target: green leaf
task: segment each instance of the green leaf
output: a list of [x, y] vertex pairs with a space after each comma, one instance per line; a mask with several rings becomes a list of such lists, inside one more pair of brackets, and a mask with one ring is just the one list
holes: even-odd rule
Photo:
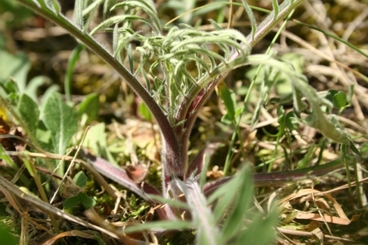
[[208, 206], [207, 200], [202, 191], [195, 177], [191, 176], [185, 182], [177, 179], [175, 179], [170, 182], [170, 186], [174, 186], [180, 190], [185, 196], [187, 202], [190, 208], [191, 217], [192, 221], [196, 227], [196, 244], [210, 244], [212, 245], [221, 244], [220, 241], [221, 235], [213, 214]]
[[[249, 169], [244, 169], [242, 170], [230, 180], [226, 183], [218, 188], [208, 199], [208, 203], [212, 203], [217, 200], [218, 200], [213, 212], [215, 216], [217, 223], [224, 216], [226, 209], [230, 207], [234, 203], [234, 199], [236, 199], [236, 196], [241, 194], [237, 192], [240, 188], [245, 180], [252, 187], [252, 183], [249, 177]], [[252, 195], [252, 192], [247, 193], [242, 191], [241, 195]], [[243, 208], [247, 210], [248, 206], [245, 206]]]
[[84, 114], [86, 114], [88, 118], [87, 124], [88, 123], [92, 121], [97, 117], [99, 110], [100, 106], [99, 101], [99, 96], [97, 93], [93, 93], [88, 95], [87, 95], [79, 105], [78, 108], [78, 114], [80, 117]]
[[279, 213], [276, 208], [272, 208], [266, 217], [259, 214], [254, 217], [247, 217], [251, 220], [251, 224], [247, 228], [240, 232], [234, 244], [237, 245], [243, 245], [246, 240], [246, 244], [250, 244], [265, 245], [274, 244], [277, 235], [274, 228], [278, 221]]
[[41, 112], [40, 118], [44, 118], [43, 114], [45, 110], [45, 104], [49, 99], [49, 97], [52, 97], [55, 92], [56, 94], [59, 90], [60, 89], [59, 86], [55, 85], [52, 85], [45, 90], [41, 99], [41, 103], [40, 114]]
[[280, 123], [283, 119], [285, 111], [283, 107], [284, 106], [279, 106], [277, 109], [278, 122]]
[[39, 116], [40, 112], [39, 111], [38, 106], [34, 101], [34, 100], [30, 98], [27, 94], [22, 94], [19, 100], [18, 106], [18, 110], [20, 114], [22, 120], [27, 128], [29, 132], [28, 133], [35, 135], [37, 130], [37, 126], [39, 121]]
[[25, 93], [35, 101], [37, 101], [37, 96], [38, 98], [37, 92], [38, 88], [43, 85], [45, 84], [46, 77], [42, 76], [39, 76], [32, 78], [27, 85]]
[[11, 76], [14, 81], [16, 81], [18, 87], [20, 91], [21, 92], [25, 92], [27, 75], [30, 68], [30, 64], [27, 56], [23, 53], [19, 53], [15, 55], [14, 55], [2, 50], [0, 50], [0, 83], [2, 83]]
[[71, 91], [72, 77], [75, 67], [76, 64], [80, 57], [81, 52], [84, 50], [85, 46], [81, 44], [78, 44], [74, 49], [69, 57], [68, 62], [68, 64], [64, 81], [65, 92], [67, 100], [67, 102], [70, 106], [72, 104], [71, 97]]
[[45, 103], [44, 109], [43, 118], [44, 123], [48, 130], [50, 130], [52, 134], [52, 140], [54, 144], [54, 149], [57, 154], [64, 154], [68, 144], [72, 136], [77, 132], [78, 128], [77, 122], [77, 117], [75, 111], [63, 102], [59, 93], [53, 93], [48, 99]]
[[47, 129], [42, 121], [39, 121], [38, 127], [36, 132], [35, 136], [38, 141], [42, 146], [43, 149], [48, 151], [52, 151], [54, 150], [52, 141], [51, 136], [51, 132]]
[[251, 27], [251, 36], [253, 40], [255, 38], [255, 34], [257, 30], [257, 23], [254, 15], [252, 10], [251, 9], [250, 5], [244, 0], [242, 0], [242, 4], [243, 2], [244, 7], [249, 19], [250, 19]]
[[12, 168], [17, 170], [18, 168], [18, 167], [13, 160], [6, 152], [6, 151], [0, 143], [0, 159], [1, 159], [7, 163], [8, 165], [12, 167]]
[[331, 90], [333, 89], [329, 90], [325, 98], [329, 101], [332, 102], [333, 102], [333, 97], [340, 91], [335, 90]]
[[114, 165], [118, 166], [118, 164], [116, 160], [111, 153], [107, 148], [107, 144], [106, 139], [107, 138], [105, 130], [107, 126], [103, 123], [99, 123], [90, 127], [88, 134], [87, 134], [83, 143], [83, 146], [91, 149], [94, 153], [98, 155], [105, 156], [109, 162], [113, 164]]
[[84, 25], [83, 20], [83, 1], [81, 0], [76, 0], [75, 3], [74, 9], [74, 13], [73, 18], [74, 22], [79, 29], [82, 30]]
[[89, 197], [86, 193], [80, 192], [75, 196], [73, 196], [66, 199], [63, 204], [65, 210], [66, 209], [71, 209], [75, 207], [77, 207], [78, 204], [82, 204], [86, 210], [92, 207], [96, 204], [96, 202], [93, 198]]
[[230, 89], [229, 90], [225, 84], [219, 84], [218, 89], [218, 94], [222, 100], [226, 108], [226, 113], [221, 120], [223, 121], [221, 122], [227, 123], [229, 124], [234, 122], [235, 118], [235, 114], [237, 109], [235, 93]]
[[87, 177], [83, 171], [79, 171], [74, 177], [73, 180], [76, 185], [83, 188], [84, 187], [86, 186], [87, 178]]
[[334, 107], [338, 108], [336, 109], [341, 109], [345, 108], [345, 107], [347, 104], [347, 97], [345, 93], [340, 91], [341, 92], [338, 92], [334, 95], [333, 100]]
[[117, 24], [115, 24], [113, 31], [113, 53], [115, 57], [118, 56], [117, 50], [118, 46], [119, 38], [119, 25]]
[[314, 154], [316, 149], [316, 145], [314, 144], [313, 144], [309, 146], [307, 152], [302, 159], [298, 161], [296, 169], [301, 169], [309, 167], [311, 164], [311, 159], [313, 159], [313, 154]]
[[244, 167], [236, 177], [239, 187], [239, 194], [235, 196], [231, 204], [232, 209], [230, 213], [227, 217], [225, 222], [223, 226], [223, 238], [226, 239], [233, 238], [231, 237], [236, 236], [239, 231], [243, 229], [244, 225], [244, 219], [248, 213], [248, 209], [251, 205], [253, 200], [253, 186], [251, 180], [252, 179], [251, 175], [250, 168]]
[[73, 196], [66, 199], [63, 204], [64, 209], [71, 209], [75, 207], [80, 203], [80, 199], [78, 195], [77, 196]]
[[348, 89], [347, 96], [348, 105], [349, 104], [351, 104], [353, 96], [354, 96], [354, 92], [355, 84], [351, 84]]
[[279, 11], [279, 6], [277, 0], [272, 0], [272, 6], [274, 13], [274, 18], [275, 20], [278, 15]]
[[286, 129], [287, 127], [290, 131], [295, 130], [299, 127], [299, 121], [295, 117], [293, 112], [291, 111], [289, 112], [285, 115], [285, 123]]
[[[150, 23], [152, 23], [153, 29], [155, 32], [159, 32], [161, 29], [161, 22], [158, 16], [155, 5], [153, 1], [132, 1], [126, 0], [116, 4], [117, 5], [113, 6], [111, 10], [115, 10], [120, 7], [133, 9], [133, 11], [136, 11], [136, 9], [139, 9], [145, 12], [150, 18]], [[187, 3], [187, 1], [185, 5], [189, 5]]]
[[17, 237], [11, 233], [9, 229], [6, 228], [4, 224], [0, 223], [0, 231], [1, 243], [3, 244], [10, 245], [14, 245], [19, 244], [19, 239], [17, 239]]
[[366, 158], [368, 157], [368, 142], [363, 143], [360, 147], [360, 151], [362, 155]]
[[302, 55], [294, 53], [287, 53], [283, 55], [281, 59], [289, 64], [291, 64], [295, 70], [299, 73], [302, 73], [305, 66], [305, 59]]
[[[326, 94], [326, 99], [332, 102], [334, 107], [340, 110], [340, 111], [346, 107], [348, 103], [348, 98], [345, 92], [334, 90], [329, 90], [327, 96]], [[349, 89], [349, 98], [351, 93], [351, 92]]]
[[60, 15], [61, 11], [61, 7], [59, 2], [57, 1], [52, 1], [54, 12], [58, 15]]
[[141, 116], [146, 120], [151, 122], [153, 119], [152, 115], [147, 106], [145, 103], [141, 103], [139, 106], [138, 111]]
[[271, 98], [268, 102], [268, 104], [275, 104], [282, 105], [289, 104], [292, 100], [292, 93], [288, 93], [288, 94], [283, 95], [279, 97], [275, 97]]
[[104, 123], [99, 123], [92, 126], [91, 126], [87, 134], [83, 143], [83, 146], [89, 148], [94, 152], [97, 154], [98, 153], [100, 148], [105, 148], [107, 147], [106, 138], [106, 134], [105, 130], [106, 126]]
[[81, 192], [78, 195], [80, 201], [86, 210], [87, 209], [88, 209], [94, 206], [95, 206], [96, 202], [96, 201], [85, 193]]
[[13, 79], [9, 78], [7, 79], [3, 82], [3, 86], [6, 91], [8, 94], [15, 93], [19, 93], [19, 89], [17, 84]]
[[33, 164], [34, 164], [30, 159], [28, 154], [26, 152], [27, 156], [26, 154], [22, 159], [24, 163], [23, 163], [31, 176], [34, 178], [34, 177], [37, 173], [36, 174], [36, 170]]

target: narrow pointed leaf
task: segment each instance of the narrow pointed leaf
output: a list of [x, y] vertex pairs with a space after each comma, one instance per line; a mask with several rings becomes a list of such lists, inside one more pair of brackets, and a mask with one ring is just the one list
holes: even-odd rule
[[244, 0], [242, 0], [242, 2], [244, 6], [246, 12], [250, 20], [251, 26], [251, 36], [253, 40], [257, 29], [257, 23], [254, 16], [253, 12], [249, 4]]
[[83, 20], [83, 0], [76, 0], [75, 3], [74, 9], [74, 13], [73, 18], [74, 22], [79, 29], [82, 30], [83, 30], [83, 25], [84, 27]]
[[150, 202], [150, 198], [146, 195], [148, 194], [157, 195], [161, 194], [153, 187], [146, 183], [145, 182], [143, 186], [139, 186], [130, 179], [125, 170], [121, 168], [117, 167], [113, 165], [107, 161], [101, 158], [96, 157], [92, 155], [87, 152], [83, 152], [83, 155], [94, 168], [101, 174], [110, 179], [123, 186], [129, 190], [136, 193], [144, 199]]
[[190, 211], [192, 216], [193, 221], [196, 227], [196, 244], [210, 244], [212, 245], [221, 244], [220, 242], [221, 234], [219, 229], [216, 224], [215, 219], [208, 205], [206, 198], [202, 192], [198, 183], [192, 176], [184, 182], [180, 180], [174, 180], [179, 188], [184, 194], [186, 198], [187, 202], [190, 207]]
[[274, 20], [278, 15], [279, 11], [279, 7], [278, 2], [277, 0], [272, 0], [272, 4], [273, 10]]

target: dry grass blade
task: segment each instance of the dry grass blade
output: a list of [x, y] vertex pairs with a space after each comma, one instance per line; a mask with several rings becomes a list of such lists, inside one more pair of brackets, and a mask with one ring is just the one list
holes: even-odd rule
[[[277, 230], [281, 233], [295, 236], [304, 237], [313, 237], [316, 235], [312, 232], [302, 231], [289, 229], [283, 228], [277, 228]], [[336, 236], [328, 235], [324, 234], [324, 239], [331, 239], [342, 242], [350, 243], [354, 243], [354, 240], [346, 238]]]
[[0, 184], [1, 190], [7, 197], [9, 202], [14, 203], [14, 199], [7, 194], [11, 194], [10, 193], [37, 207], [42, 210], [46, 211], [55, 215], [83, 226], [87, 228], [90, 228], [106, 234], [112, 237], [119, 239], [119, 237], [109, 231], [98, 226], [94, 225], [79, 218], [70, 214], [66, 213], [59, 209], [49, 204], [44, 202], [39, 199], [28, 194], [22, 191], [16, 186], [12, 183], [4, 178], [5, 177], [0, 176]]
[[95, 240], [96, 238], [96, 236], [89, 231], [71, 230], [72, 231], [63, 232], [57, 235], [43, 243], [42, 245], [51, 245], [55, 243], [58, 239], [65, 237], [76, 236], [88, 239], [92, 239]]
[[[22, 216], [22, 228], [25, 226], [24, 223], [25, 222], [29, 222], [36, 226], [39, 229], [51, 234], [50, 230], [47, 228], [39, 224], [35, 221], [29, 217], [28, 212], [23, 210], [24, 205], [20, 205], [16, 198], [14, 198], [11, 192], [10, 192], [0, 184], [0, 190], [5, 196], [5, 197], [13, 208]], [[23, 228], [21, 237], [25, 237], [24, 236]]]
[[[279, 203], [284, 206], [288, 203], [292, 202], [297, 203], [303, 202], [314, 197], [324, 197], [333, 204], [335, 211], [339, 217], [333, 217], [329, 215], [325, 215], [322, 217], [316, 214], [307, 213], [298, 211], [296, 218], [303, 219], [309, 219], [330, 222], [332, 223], [348, 225], [350, 222], [349, 218], [345, 214], [338, 202], [334, 198], [328, 194], [319, 191], [314, 189], [302, 189], [295, 193], [293, 193], [286, 197], [282, 199]], [[332, 210], [325, 210], [330, 212]], [[301, 198], [304, 197], [304, 199]]]
[[348, 219], [324, 214], [322, 217], [321, 215], [307, 212], [298, 211], [296, 217], [297, 219], [301, 219], [317, 221], [322, 221], [335, 224], [342, 225], [348, 225], [352, 222]]
[[119, 238], [124, 244], [129, 245], [142, 245], [147, 244], [146, 242], [142, 242], [137, 240], [134, 240], [125, 235], [122, 231], [118, 231], [116, 227], [111, 224], [107, 222], [101, 217], [100, 217], [94, 209], [90, 209], [86, 211], [85, 210], [85, 215], [93, 222], [95, 223], [100, 227], [109, 231], [110, 232], [114, 233], [115, 235], [119, 237]]

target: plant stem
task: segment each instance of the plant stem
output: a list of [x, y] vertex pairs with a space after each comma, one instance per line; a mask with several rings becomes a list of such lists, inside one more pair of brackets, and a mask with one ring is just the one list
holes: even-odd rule
[[[338, 158], [325, 164], [306, 168], [288, 171], [283, 171], [268, 173], [254, 173], [253, 176], [254, 183], [256, 187], [281, 186], [287, 183], [300, 181], [308, 179], [311, 179], [327, 175], [334, 171], [345, 167], [345, 162], [340, 158]], [[233, 177], [227, 177], [217, 181], [211, 182], [206, 184], [203, 189], [206, 195], [210, 194], [216, 189], [231, 179]], [[354, 162], [350, 164], [354, 165]]]
[[286, 0], [279, 6], [278, 13], [275, 13], [275, 11], [272, 11], [257, 27], [254, 37], [253, 38], [251, 34], [247, 36], [248, 42], [248, 44], [252, 47], [261, 40], [264, 36], [268, 34], [271, 30], [279, 21], [287, 16], [290, 12], [291, 11], [298, 7], [298, 5], [302, 3], [305, 0]]

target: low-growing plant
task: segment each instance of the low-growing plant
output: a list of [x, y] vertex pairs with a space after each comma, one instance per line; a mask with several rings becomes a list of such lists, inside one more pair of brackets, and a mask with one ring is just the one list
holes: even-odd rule
[[[99, 173], [115, 181], [152, 204], [165, 204], [156, 210], [161, 220], [125, 228], [126, 233], [144, 230], [195, 229], [196, 244], [245, 244], [270, 244], [275, 237], [274, 227], [277, 221], [277, 210], [272, 207], [266, 215], [256, 212], [253, 206], [253, 180], [257, 184], [306, 176], [322, 175], [340, 167], [345, 163], [348, 168], [347, 150], [351, 148], [359, 156], [358, 151], [352, 143], [349, 136], [341, 127], [335, 117], [325, 116], [334, 106], [341, 110], [347, 106], [350, 98], [338, 92], [332, 92], [326, 97], [320, 95], [308, 84], [305, 76], [294, 66], [269, 52], [265, 54], [251, 54], [251, 48], [282, 20], [288, 17], [303, 0], [272, 1], [272, 10], [261, 23], [257, 24], [251, 6], [245, 1], [241, 1], [251, 23], [250, 35], [246, 36], [234, 29], [224, 29], [211, 19], [214, 31], [201, 31], [186, 24], [164, 26], [159, 18], [153, 1], [134, 0], [122, 1], [91, 1], [75, 0], [73, 21], [62, 15], [59, 2], [50, 0], [17, 0], [22, 4], [61, 27], [77, 39], [80, 43], [70, 60], [69, 77], [81, 50], [85, 47], [92, 51], [115, 70], [142, 100], [149, 110], [146, 118], [153, 118], [159, 127], [161, 135], [162, 190], [158, 190], [146, 182], [134, 181], [125, 170], [114, 165], [83, 150], [83, 155]], [[262, 93], [252, 120], [252, 126], [256, 125], [262, 105], [267, 99], [268, 92], [281, 77], [292, 90], [276, 103], [293, 102], [293, 112], [287, 112], [280, 106], [278, 112], [280, 129], [276, 137], [281, 137], [286, 130], [294, 130], [300, 122], [315, 128], [328, 139], [342, 145], [345, 154], [342, 158], [317, 167], [304, 168], [288, 173], [250, 175], [250, 167], [242, 167], [234, 177], [226, 177], [218, 181], [206, 183], [206, 172], [210, 153], [216, 149], [217, 144], [210, 144], [190, 162], [188, 158], [190, 135], [199, 112], [216, 88], [226, 108], [226, 114], [221, 121], [235, 127], [224, 168], [227, 174], [232, 156], [232, 145], [239, 134], [239, 125], [247, 109], [250, 93], [249, 91], [242, 104], [236, 102], [235, 93], [221, 83], [230, 72], [242, 66], [259, 66], [253, 81], [257, 81], [257, 76], [263, 76]], [[55, 94], [45, 101], [42, 119], [43, 126], [54, 133], [49, 136], [54, 152], [64, 155], [68, 143], [76, 130], [76, 114]], [[29, 115], [29, 111], [38, 112], [29, 118], [23, 116], [19, 121], [24, 121], [30, 136], [39, 130], [39, 113], [33, 100], [22, 94], [17, 105], [20, 115]], [[101, 31], [112, 32], [112, 51], [107, 49], [95, 39], [94, 35]], [[86, 194], [82, 193], [68, 199], [65, 203], [72, 207], [80, 202], [88, 208], [91, 203]], [[104, 20], [92, 28], [91, 22], [101, 7]], [[151, 30], [149, 35], [133, 28], [138, 21]], [[127, 242], [127, 238], [120, 232], [114, 232], [122, 241]], [[37, 139], [29, 137], [35, 145], [42, 147]], [[58, 174], [64, 174], [65, 169], [61, 163]], [[89, 105], [87, 101], [80, 109], [86, 111]], [[90, 103], [96, 103], [96, 97], [89, 98]], [[134, 48], [133, 42], [141, 44]], [[247, 90], [252, 91], [254, 83]]]

